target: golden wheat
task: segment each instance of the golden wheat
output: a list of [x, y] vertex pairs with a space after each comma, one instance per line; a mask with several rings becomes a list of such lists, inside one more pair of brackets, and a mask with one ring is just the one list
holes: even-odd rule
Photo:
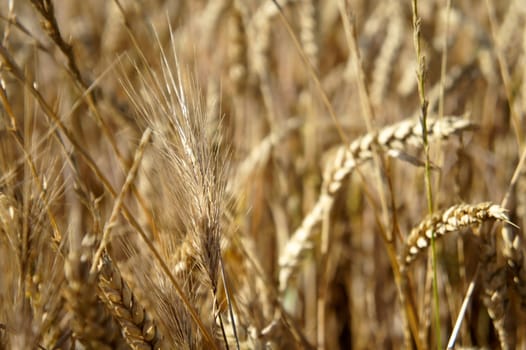
[[[313, 208], [305, 217], [301, 225], [291, 236], [279, 259], [280, 272], [279, 281], [280, 290], [284, 290], [288, 285], [290, 279], [299, 266], [303, 257], [313, 246], [314, 233], [313, 229], [316, 224], [320, 222], [325, 212], [331, 208], [335, 195], [340, 189], [345, 178], [360, 164], [372, 158], [375, 147], [389, 154], [397, 156], [406, 149], [411, 147], [420, 147], [422, 131], [418, 121], [406, 120], [381, 129], [377, 134], [368, 134], [352, 142], [348, 147], [340, 146], [332, 160], [326, 168], [320, 197]], [[449, 118], [428, 120], [428, 131], [430, 140], [439, 140], [472, 128], [474, 124], [468, 120], [460, 118], [450, 117]]]
[[[437, 347], [450, 336], [449, 348], [522, 348], [526, 342], [525, 322], [526, 292], [523, 228], [525, 222], [524, 117], [526, 113], [526, 12], [521, 0], [394, 3], [390, 1], [305, 0], [119, 1], [0, 0], [0, 231], [0, 349], [230, 349], [397, 349], [405, 345], [420, 350]], [[418, 262], [417, 257], [429, 248], [433, 232], [438, 241], [433, 259]], [[452, 203], [461, 203], [436, 212], [413, 226], [425, 209], [446, 208]], [[456, 133], [459, 137], [427, 150], [427, 140], [449, 139]], [[396, 159], [427, 168], [423, 170], [397, 164]], [[421, 119], [428, 119], [428, 135], [422, 135]], [[442, 115], [457, 115], [470, 110], [470, 120]], [[479, 201], [504, 197], [501, 205]], [[361, 176], [347, 183], [348, 176], [359, 170]], [[349, 142], [348, 138], [364, 131], [368, 134]], [[466, 135], [476, 124], [479, 132]]]

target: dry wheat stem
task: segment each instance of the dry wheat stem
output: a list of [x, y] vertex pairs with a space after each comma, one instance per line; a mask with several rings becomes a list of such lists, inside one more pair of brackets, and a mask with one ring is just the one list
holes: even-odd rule
[[[11, 55], [5, 46], [0, 43], [0, 53], [5, 64], [9, 67], [10, 71], [30, 92], [38, 102], [53, 128], [56, 126], [66, 137], [73, 146], [75, 150], [84, 160], [95, 175], [101, 182], [105, 188], [114, 198], [118, 195], [110, 182], [102, 172], [93, 159], [77, 140], [72, 133], [58, 117], [39, 91], [36, 85], [26, 79], [25, 75], [20, 67], [16, 63]], [[125, 205], [121, 208], [125, 217], [144, 239], [147, 244], [154, 253], [157, 253], [154, 247], [150, 244], [146, 235]], [[69, 153], [66, 159], [74, 170], [78, 175], [78, 170], [72, 162]], [[63, 143], [57, 133], [52, 134], [57, 138], [60, 145], [63, 146]]]
[[133, 182], [135, 179], [143, 154], [147, 144], [149, 142], [152, 130], [148, 128], [144, 131], [134, 156], [134, 160], [121, 189], [115, 200], [110, 217], [104, 227], [100, 245], [94, 256], [90, 273], [94, 273], [97, 267], [100, 258], [109, 241], [111, 231], [115, 224], [122, 206], [124, 198]]
[[82, 82], [82, 76], [74, 58], [73, 47], [64, 41], [60, 32], [55, 16], [53, 2], [50, 0], [31, 0], [31, 2], [35, 8], [43, 17], [42, 26], [49, 36], [56, 44], [64, 54], [66, 57], [68, 62], [68, 66], [77, 81]]
[[[313, 230], [314, 226], [320, 222], [325, 211], [330, 210], [336, 194], [340, 189], [346, 177], [360, 164], [371, 159], [376, 148], [383, 151], [396, 150], [403, 151], [411, 147], [421, 148], [422, 132], [419, 121], [411, 120], [404, 121], [388, 126], [373, 134], [368, 134], [354, 141], [348, 146], [340, 146], [331, 162], [326, 168], [320, 196], [317, 202], [303, 220], [301, 225], [292, 235], [280, 256], [279, 261], [280, 270], [279, 275], [279, 287], [281, 291], [285, 290], [291, 277], [297, 270], [304, 256], [312, 247], [315, 234]], [[456, 117], [445, 117], [441, 119], [428, 119], [428, 134], [429, 140], [445, 139], [452, 135], [474, 128], [474, 124], [468, 120]]]
[[476, 282], [477, 277], [479, 273], [479, 266], [477, 266], [474, 276], [470, 282], [463, 301], [457, 317], [456, 321], [447, 344], [447, 349], [452, 349], [455, 347], [455, 343], [458, 336], [459, 331], [466, 314], [467, 308], [471, 300], [474, 290]]

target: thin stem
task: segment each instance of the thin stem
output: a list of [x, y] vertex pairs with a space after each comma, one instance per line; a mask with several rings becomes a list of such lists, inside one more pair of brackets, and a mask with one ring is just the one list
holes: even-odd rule
[[[431, 189], [430, 170], [429, 147], [427, 133], [427, 122], [428, 102], [425, 95], [426, 61], [424, 56], [421, 51], [421, 20], [418, 15], [418, 0], [412, 0], [412, 5], [414, 40], [414, 44], [417, 60], [417, 75], [418, 87], [421, 109], [420, 119], [422, 128], [422, 133], [423, 147], [425, 155], [425, 183], [428, 211], [431, 216], [434, 210], [432, 187]], [[431, 241], [433, 280], [433, 296], [435, 307], [435, 316], [437, 345], [437, 349], [442, 349], [441, 338], [440, 315], [440, 307], [438, 295], [437, 268], [437, 258], [435, 242], [435, 231], [431, 237]]]
[[232, 303], [230, 293], [226, 279], [226, 275], [222, 256], [220, 256], [220, 270], [225, 290], [225, 295], [227, 300], [227, 304], [232, 325], [233, 332], [236, 342], [236, 350], [240, 350], [239, 338], [238, 337], [235, 320], [233, 312]]
[[146, 145], [150, 138], [152, 131], [151, 129], [146, 129], [136, 150], [134, 160], [119, 194], [118, 195], [115, 200], [111, 214], [104, 228], [100, 245], [94, 256], [91, 268], [89, 273], [94, 273], [98, 267], [98, 262], [104, 250], [109, 242], [111, 230], [114, 227], [122, 206], [124, 198], [135, 179]]
[[469, 285], [460, 310], [458, 315], [452, 332], [447, 345], [447, 349], [453, 349], [461, 326], [466, 314], [468, 306], [471, 300], [476, 283], [476, 281], [479, 271], [479, 267], [478, 265], [476, 271]]

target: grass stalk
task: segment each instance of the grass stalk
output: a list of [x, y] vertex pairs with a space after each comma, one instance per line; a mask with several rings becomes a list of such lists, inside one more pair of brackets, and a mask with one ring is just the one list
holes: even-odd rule
[[[417, 72], [418, 90], [421, 108], [420, 120], [421, 122], [423, 147], [425, 158], [425, 166], [424, 170], [425, 184], [428, 212], [431, 216], [434, 210], [433, 195], [431, 183], [431, 171], [429, 155], [429, 147], [427, 135], [427, 119], [428, 103], [425, 92], [426, 70], [426, 60], [421, 49], [421, 19], [418, 12], [418, 0], [412, 0], [413, 29], [414, 35], [414, 44], [417, 62]], [[433, 233], [431, 240], [431, 251], [433, 282], [433, 295], [435, 318], [435, 326], [437, 345], [437, 349], [442, 349], [440, 311], [440, 304], [438, 292], [437, 257], [435, 242], [435, 237]]]

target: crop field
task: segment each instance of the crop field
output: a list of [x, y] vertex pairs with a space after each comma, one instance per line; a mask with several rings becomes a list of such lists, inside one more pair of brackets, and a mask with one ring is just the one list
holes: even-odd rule
[[525, 0], [324, 0], [0, 0], [0, 349], [419, 349], [526, 349], [526, 270], [524, 234], [526, 219], [526, 9]]

